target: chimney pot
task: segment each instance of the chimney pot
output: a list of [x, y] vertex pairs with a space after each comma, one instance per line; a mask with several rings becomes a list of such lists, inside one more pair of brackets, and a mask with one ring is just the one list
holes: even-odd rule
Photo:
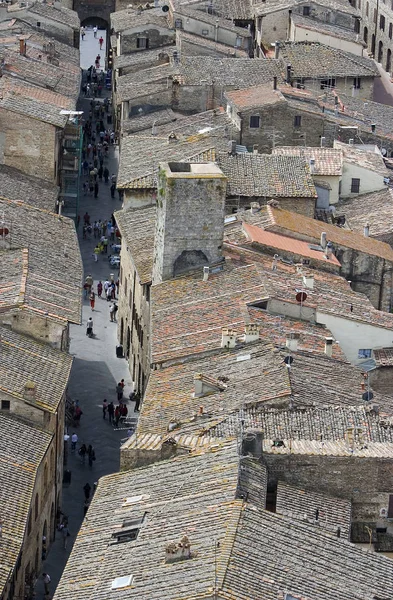
[[251, 323], [245, 325], [245, 342], [248, 343], [253, 342], [259, 340], [260, 327], [256, 324], [251, 324]]
[[328, 337], [326, 338], [325, 339], [325, 354], [329, 357], [331, 358], [332, 356], [333, 342], [334, 341], [332, 337]]
[[[275, 51], [274, 58], [277, 59], [279, 58], [280, 50], [280, 43], [281, 42], [277, 41], [275, 43]], [[274, 77], [275, 82], [277, 83], [277, 77]], [[273, 88], [276, 89], [276, 87]]]
[[224, 348], [235, 348], [236, 340], [236, 332], [234, 329], [230, 328], [222, 328], [222, 336], [221, 347]]
[[311, 174], [314, 174], [315, 170], [315, 159], [311, 158], [309, 162], [310, 170]]
[[286, 346], [290, 351], [297, 352], [298, 348], [298, 343], [300, 336], [300, 334], [292, 332], [287, 335], [286, 340]]
[[259, 212], [260, 208], [260, 204], [257, 202], [251, 202], [250, 209], [251, 214], [255, 214]]
[[204, 266], [203, 269], [203, 281], [208, 281], [209, 277], [210, 269], [208, 266]]
[[327, 236], [326, 232], [322, 232], [321, 234], [320, 241], [320, 246], [323, 248], [321, 249], [325, 249], [327, 244]]
[[367, 224], [364, 227], [364, 237], [369, 237], [369, 233], [370, 229], [369, 223], [365, 223]]

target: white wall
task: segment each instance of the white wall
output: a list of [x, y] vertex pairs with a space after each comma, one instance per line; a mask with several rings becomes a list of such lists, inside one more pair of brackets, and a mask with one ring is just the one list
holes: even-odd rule
[[291, 26], [289, 36], [291, 41], [301, 42], [299, 41], [319, 42], [328, 46], [348, 52], [352, 53], [358, 56], [363, 56], [364, 46], [360, 43], [337, 37], [318, 31], [318, 25], [317, 21], [315, 24], [316, 30], [311, 30], [297, 26], [291, 21]]
[[318, 183], [318, 181], [330, 183], [329, 184], [331, 187], [329, 199], [330, 200], [330, 204], [334, 204], [338, 203], [339, 197], [339, 186], [340, 176], [333, 176], [313, 175], [314, 182]]
[[352, 178], [360, 178], [360, 187], [359, 194], [363, 194], [383, 189], [386, 187], [384, 183], [384, 176], [375, 172], [354, 164], [348, 162], [347, 163], [344, 156], [343, 173], [341, 183], [341, 197], [352, 197], [358, 195], [357, 193], [351, 193], [351, 182]]
[[384, 347], [393, 347], [393, 316], [392, 319], [392, 330], [387, 329], [348, 319], [334, 315], [324, 313], [317, 311], [316, 317], [317, 323], [324, 324], [332, 333], [335, 339], [339, 341], [340, 345], [348, 360], [355, 365], [361, 365], [365, 359], [358, 359], [358, 349], [374, 349]]

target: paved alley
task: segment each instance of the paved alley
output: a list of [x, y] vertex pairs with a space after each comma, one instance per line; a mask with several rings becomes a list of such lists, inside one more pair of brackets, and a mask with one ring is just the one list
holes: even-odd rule
[[[116, 358], [117, 324], [109, 321], [109, 304], [105, 299], [97, 297], [94, 312], [90, 309], [89, 300], [84, 298], [82, 326], [72, 325], [70, 352], [74, 359], [68, 390], [70, 398], [78, 401], [83, 412], [80, 428], [68, 430], [70, 437], [75, 430], [79, 438], [77, 448], [83, 443], [92, 445], [95, 449], [96, 459], [92, 467], [82, 463], [77, 451], [73, 453], [69, 450], [65, 469], [71, 470], [71, 483], [63, 488], [62, 512], [68, 516], [70, 535], [67, 539], [67, 548], [63, 549], [63, 539], [60, 533], [56, 531], [56, 538], [50, 549], [47, 559], [43, 561], [41, 572], [49, 573], [51, 578], [50, 597], [53, 594], [63, 571], [84, 516], [84, 495], [83, 486], [88, 482], [93, 490], [93, 484], [102, 476], [119, 470], [120, 444], [126, 436], [126, 428], [116, 431], [102, 415], [102, 403], [104, 398], [117, 404], [116, 385], [123, 377], [126, 383], [124, 398], [128, 398], [132, 383], [125, 359]], [[82, 186], [86, 178], [82, 177], [79, 208], [80, 222], [78, 234], [84, 268], [84, 276], [91, 274], [94, 279], [94, 292], [99, 280], [104, 281], [112, 272], [117, 280], [118, 272], [109, 266], [108, 255], [101, 255], [96, 263], [93, 254], [96, 240], [93, 235], [88, 239], [82, 239], [83, 215], [88, 211], [92, 223], [97, 220], [108, 220], [113, 212], [121, 207], [117, 192], [113, 200], [110, 194], [110, 185], [100, 181], [98, 198], [83, 195]], [[103, 165], [108, 167], [110, 174], [117, 174], [118, 164], [118, 146], [111, 145], [108, 158]], [[80, 98], [78, 110], [83, 110], [87, 116], [90, 108], [90, 99]], [[86, 323], [89, 316], [93, 318], [94, 339], [86, 336]], [[37, 599], [45, 598], [42, 576], [40, 576], [36, 587]], [[91, 39], [85, 46], [81, 44], [81, 63], [90, 65], [90, 59], [85, 63], [82, 49], [91, 45]], [[131, 416], [133, 415], [133, 403], [128, 403]], [[110, 95], [110, 91], [105, 91], [103, 95]], [[113, 126], [108, 124], [109, 130]], [[67, 444], [71, 446], [71, 439]]]

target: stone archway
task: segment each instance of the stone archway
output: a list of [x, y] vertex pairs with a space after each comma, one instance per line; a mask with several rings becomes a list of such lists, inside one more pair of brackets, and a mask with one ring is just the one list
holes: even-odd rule
[[90, 16], [81, 21], [81, 26], [86, 27], [84, 28], [96, 26], [99, 28], [97, 29], [105, 30], [109, 31], [109, 25], [108, 21], [100, 17], [96, 16]]

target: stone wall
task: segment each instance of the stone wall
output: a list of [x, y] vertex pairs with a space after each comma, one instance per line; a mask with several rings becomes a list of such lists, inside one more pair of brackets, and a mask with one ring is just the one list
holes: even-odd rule
[[13, 310], [0, 314], [0, 323], [9, 327], [16, 332], [30, 336], [39, 341], [44, 342], [59, 350], [68, 351], [69, 347], [69, 326], [67, 322], [57, 321], [38, 315], [31, 311], [23, 310]]
[[146, 38], [147, 48], [152, 49], [175, 44], [175, 32], [169, 29], [162, 28], [158, 28], [151, 26], [146, 26], [145, 28], [137, 31], [126, 31], [120, 34], [120, 54], [125, 54], [138, 51], [142, 53], [145, 48], [138, 48], [138, 38]]
[[[88, 22], [97, 22], [97, 25], [109, 27], [110, 18], [110, 14], [115, 11], [115, 0], [74, 0], [73, 9], [77, 12], [81, 22], [88, 20]], [[96, 18], [104, 20], [101, 24]]]
[[[374, 54], [376, 60], [382, 64], [383, 68], [391, 73], [393, 64], [389, 64], [389, 56], [388, 52], [390, 49], [390, 57], [393, 50], [393, 12], [391, 2], [386, 2], [379, 0], [364, 0], [360, 6], [362, 14], [361, 31], [360, 36], [367, 44], [369, 53]], [[384, 28], [381, 20], [381, 16], [384, 17]], [[382, 44], [381, 53], [379, 51], [380, 47], [380, 43]]]
[[27, 174], [42, 178], [52, 183], [56, 182], [57, 157], [56, 152], [56, 128], [50, 124], [19, 114], [15, 118], [15, 114], [1, 107], [0, 112], [0, 163], [16, 168]]

